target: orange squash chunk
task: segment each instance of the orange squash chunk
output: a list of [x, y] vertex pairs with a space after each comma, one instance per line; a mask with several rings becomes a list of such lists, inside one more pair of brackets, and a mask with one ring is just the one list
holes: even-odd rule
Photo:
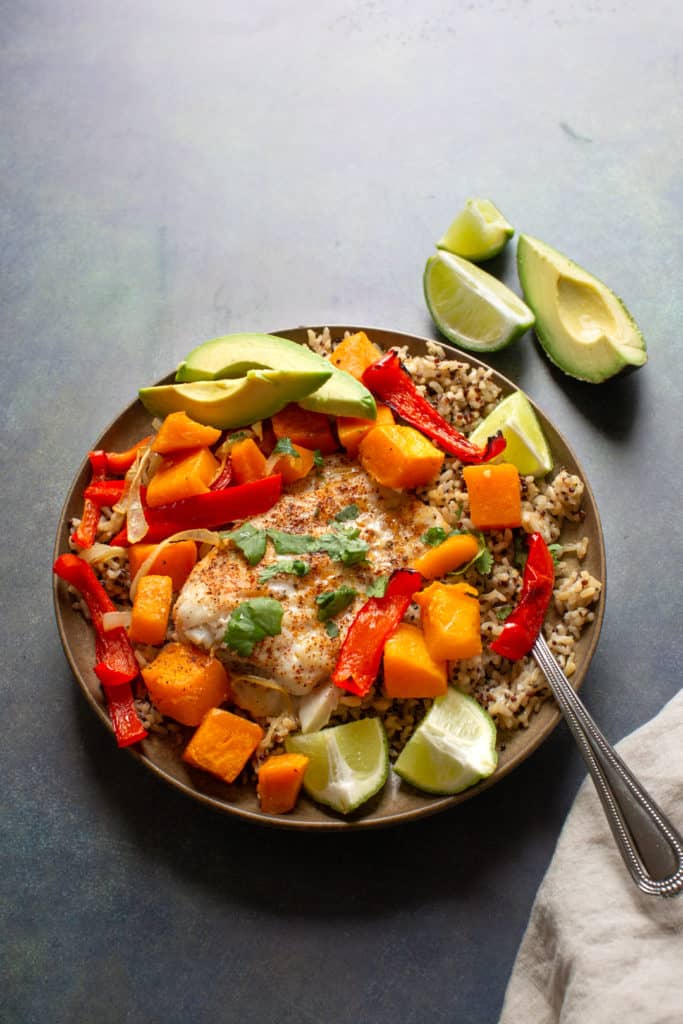
[[360, 380], [367, 367], [381, 358], [382, 352], [367, 336], [364, 331], [360, 331], [345, 338], [338, 344], [330, 356], [330, 360], [336, 367], [349, 373]]
[[510, 463], [502, 463], [495, 465], [486, 464], [464, 467], [463, 472], [469, 498], [471, 520], [478, 529], [498, 529], [519, 527], [521, 523], [521, 491], [519, 473], [516, 467]]
[[241, 772], [256, 749], [264, 735], [263, 730], [255, 723], [222, 709], [214, 708], [207, 712], [182, 755], [184, 762], [209, 772], [228, 783], [233, 782]]
[[432, 482], [438, 474], [444, 461], [444, 454], [419, 432], [412, 427], [397, 425], [374, 426], [361, 442], [358, 454], [363, 467], [381, 485], [396, 489], [410, 489]]
[[265, 813], [276, 814], [287, 813], [293, 809], [298, 799], [306, 768], [310, 760], [306, 755], [295, 753], [288, 753], [279, 755], [272, 755], [259, 767], [257, 789], [261, 810]]
[[219, 463], [208, 447], [201, 447], [167, 457], [151, 479], [147, 489], [147, 504], [152, 508], [160, 506], [195, 495], [208, 492], [209, 486], [219, 469]]
[[283, 453], [277, 456], [271, 470], [272, 474], [281, 474], [284, 484], [292, 483], [307, 476], [313, 467], [315, 462], [314, 452], [297, 444], [292, 445], [297, 454], [296, 456]]
[[163, 715], [167, 715], [186, 725], [199, 725], [207, 711], [226, 701], [230, 695], [229, 677], [222, 663], [206, 652], [192, 646], [171, 642], [164, 647], [152, 663], [141, 670], [143, 678], [153, 704]]
[[471, 658], [481, 653], [480, 611], [477, 589], [465, 583], [452, 584], [434, 583], [414, 596], [421, 610], [421, 623], [427, 647], [433, 658], [438, 661], [446, 661]]
[[446, 661], [437, 661], [431, 654], [422, 631], [418, 626], [401, 622], [393, 634], [386, 642], [383, 657], [384, 691], [390, 698], [426, 698], [435, 697], [445, 693], [448, 687]]
[[152, 450], [161, 454], [165, 454], [202, 446], [211, 446], [217, 442], [221, 436], [221, 430], [200, 424], [193, 420], [183, 410], [167, 415], [158, 432], [152, 445]]
[[249, 437], [236, 442], [230, 449], [230, 456], [232, 468], [232, 476], [235, 484], [242, 484], [262, 479], [266, 474], [266, 457], [253, 439]]
[[[155, 575], [170, 576], [172, 583], [172, 591], [177, 592], [181, 589], [195, 564], [197, 560], [197, 548], [195, 542], [191, 540], [183, 540], [166, 545], [150, 564], [149, 573]], [[135, 578], [140, 567], [159, 545], [143, 543], [132, 544], [128, 548], [129, 570], [131, 580]]]
[[134, 642], [152, 645], [159, 645], [165, 642], [172, 600], [173, 584], [170, 576], [148, 574], [139, 581], [133, 603], [129, 638]]
[[338, 417], [337, 422], [337, 430], [340, 442], [350, 456], [355, 457], [358, 452], [359, 445], [363, 439], [374, 427], [382, 425], [395, 425], [395, 419], [392, 411], [387, 405], [377, 404], [377, 415], [375, 420], [352, 417]]
[[427, 550], [410, 563], [410, 567], [418, 571], [424, 578], [429, 580], [444, 576], [448, 573], [454, 571], [473, 559], [479, 551], [479, 541], [471, 534], [456, 534], [447, 538], [441, 543]]
[[295, 403], [291, 403], [270, 418], [274, 433], [277, 439], [288, 437], [294, 443], [314, 451], [318, 449], [322, 454], [330, 454], [338, 450], [339, 445], [334, 436], [328, 417], [321, 413], [305, 410]]

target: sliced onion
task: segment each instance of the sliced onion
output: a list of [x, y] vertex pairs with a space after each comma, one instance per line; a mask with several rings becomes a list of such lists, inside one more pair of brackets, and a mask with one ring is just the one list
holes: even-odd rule
[[126, 548], [118, 546], [113, 546], [106, 544], [96, 542], [89, 549], [82, 549], [79, 553], [82, 559], [92, 565], [100, 564], [115, 558], [121, 558], [125, 557], [127, 553]]
[[127, 629], [130, 627], [132, 614], [131, 610], [126, 610], [122, 611], [112, 611], [103, 613], [102, 618], [102, 627], [104, 631], [109, 631], [121, 627]]
[[[249, 674], [236, 674], [230, 673], [231, 700], [239, 707], [260, 718], [272, 717], [282, 714], [283, 710], [291, 710], [291, 695], [284, 687], [272, 680]], [[268, 691], [276, 698], [275, 703], [268, 699]]]
[[134, 600], [140, 579], [147, 575], [153, 563], [160, 553], [170, 544], [184, 540], [192, 540], [202, 544], [208, 544], [212, 546], [218, 546], [221, 542], [220, 533], [203, 528], [197, 528], [178, 532], [165, 539], [156, 545], [148, 557], [144, 560], [130, 585], [129, 591], [130, 601]]
[[162, 456], [152, 450], [152, 438], [148, 445], [138, 451], [135, 461], [126, 474], [123, 494], [113, 509], [116, 513], [125, 514], [127, 519], [127, 533], [130, 543], [136, 543], [143, 539], [149, 528], [144, 513], [140, 491], [143, 482], [152, 475], [162, 460]]

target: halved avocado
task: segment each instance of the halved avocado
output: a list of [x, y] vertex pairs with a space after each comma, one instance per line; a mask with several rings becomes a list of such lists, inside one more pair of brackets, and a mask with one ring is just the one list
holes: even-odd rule
[[373, 396], [361, 382], [304, 346], [290, 340], [267, 334], [239, 333], [210, 340], [196, 347], [177, 368], [176, 382], [229, 379], [242, 376], [253, 368], [294, 371], [326, 370], [329, 378], [321, 387], [298, 401], [307, 410], [332, 415], [375, 419], [376, 407]]
[[518, 240], [517, 259], [519, 277], [525, 300], [536, 316], [535, 332], [548, 357], [567, 374], [584, 381], [600, 383], [627, 369], [642, 366], [647, 360], [646, 344], [639, 328], [621, 300], [602, 282], [561, 253], [542, 242], [527, 235], [521, 235]]
[[139, 392], [140, 399], [147, 410], [153, 415], [162, 417], [177, 411], [184, 411], [197, 422], [222, 429], [244, 426], [273, 415], [289, 403], [297, 401], [322, 386], [331, 375], [331, 368], [326, 365], [323, 369], [291, 370], [249, 370], [244, 376], [229, 380], [208, 380], [143, 388]]

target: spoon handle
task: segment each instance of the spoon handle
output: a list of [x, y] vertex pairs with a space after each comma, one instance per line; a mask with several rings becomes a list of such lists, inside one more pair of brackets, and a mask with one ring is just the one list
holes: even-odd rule
[[614, 749], [599, 730], [552, 654], [543, 636], [539, 635], [534, 644], [532, 652], [548, 683], [575, 739], [595, 785], [620, 853], [636, 885], [648, 895], [671, 896], [683, 891], [683, 839], [661, 810], [631, 773]]

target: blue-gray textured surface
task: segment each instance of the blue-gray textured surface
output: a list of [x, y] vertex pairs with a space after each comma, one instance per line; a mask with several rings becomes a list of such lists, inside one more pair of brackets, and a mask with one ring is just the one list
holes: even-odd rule
[[[681, 400], [679, 361], [683, 248], [681, 57], [683, 10], [677, 3], [513, 2], [269, 2], [26, 0], [0, 3], [2, 464], [6, 538], [2, 550], [2, 850], [0, 854], [1, 1020], [10, 1022], [222, 1021], [495, 1022], [528, 911], [584, 769], [564, 726], [514, 775], [475, 801], [400, 831], [321, 836], [260, 831], [198, 808], [119, 753], [79, 695], [58, 641], [51, 605], [50, 555], [61, 502], [86, 450], [140, 386], [166, 374], [195, 343], [217, 334], [325, 322], [360, 322], [433, 335], [421, 294], [421, 272], [433, 245], [467, 195], [490, 195], [516, 226], [566, 251], [622, 294], [647, 336], [651, 360], [640, 372], [597, 388], [572, 382], [550, 368], [530, 335], [490, 361], [526, 389], [563, 432], [585, 466], [602, 514], [608, 558], [608, 604], [602, 639], [584, 689], [586, 703], [614, 741], [653, 715], [680, 686]], [[498, 261], [507, 282], [518, 289], [512, 257]]]

